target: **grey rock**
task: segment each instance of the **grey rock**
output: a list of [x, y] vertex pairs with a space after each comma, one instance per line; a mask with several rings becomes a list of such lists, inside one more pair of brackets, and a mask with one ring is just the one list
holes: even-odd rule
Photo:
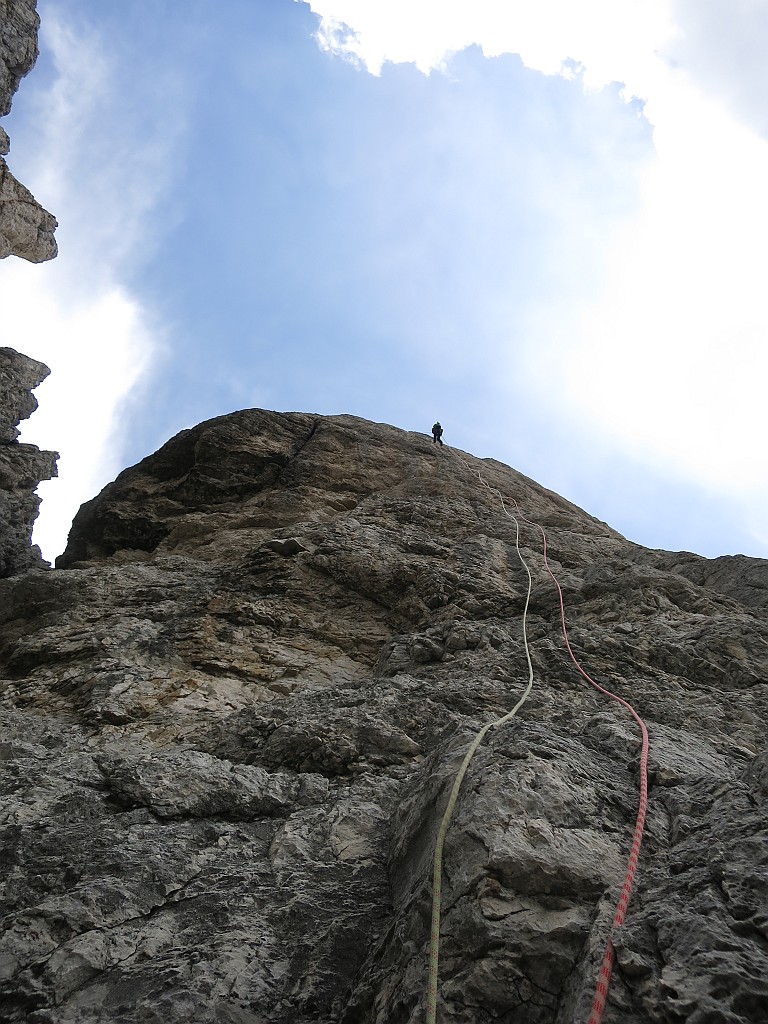
[[54, 233], [57, 226], [57, 220], [38, 203], [30, 191], [13, 176], [4, 158], [0, 155], [0, 259], [13, 255], [34, 263], [45, 262], [55, 257], [58, 251]]
[[0, 16], [0, 117], [10, 113], [12, 99], [22, 78], [32, 69], [38, 57], [37, 40], [39, 25], [39, 17], [36, 11], [36, 0], [3, 0]]
[[50, 370], [44, 364], [7, 347], [0, 347], [0, 395], [2, 399], [0, 406], [0, 443], [14, 442], [19, 436], [18, 424], [29, 417], [38, 408], [38, 403], [31, 391], [49, 376]]
[[[83, 506], [57, 569], [0, 580], [0, 767], [3, 910], [0, 967], [3, 1020], [72, 1024], [155, 1020], [354, 1024], [402, 1024], [424, 1020], [433, 845], [453, 780], [472, 736], [515, 704], [529, 676], [521, 626], [528, 580], [515, 547], [515, 525], [477, 474], [547, 529], [550, 563], [563, 585], [571, 643], [592, 677], [632, 702], [648, 723], [650, 800], [638, 873], [626, 920], [614, 937], [617, 960], [604, 1020], [609, 1024], [757, 1022], [766, 1018], [768, 964], [768, 617], [764, 600], [768, 563], [757, 559], [714, 559], [644, 549], [509, 467], [431, 445], [429, 437], [358, 419], [245, 410], [182, 432]], [[543, 567], [540, 534], [521, 521], [521, 550], [534, 582], [527, 623], [535, 686], [516, 719], [487, 735], [467, 773], [445, 847], [438, 1019], [446, 1024], [586, 1021], [629, 851], [638, 801], [639, 732], [630, 714], [591, 687], [570, 664], [560, 633], [560, 601]]]
[[[36, 408], [31, 393], [48, 369], [5, 348], [0, 351], [0, 867], [0, 1018], [9, 1024], [136, 1024], [147, 1021], [246, 1024], [414, 1024], [424, 1018], [434, 842], [455, 774], [475, 733], [515, 705], [529, 677], [523, 630], [528, 565], [533, 578], [527, 625], [534, 689], [516, 719], [489, 732], [466, 776], [445, 845], [438, 1014], [440, 1024], [562, 1024], [586, 1021], [629, 850], [638, 800], [639, 733], [631, 715], [594, 689], [572, 666], [560, 635], [560, 601], [543, 566], [540, 533], [520, 519], [521, 551], [516, 548], [515, 502], [548, 533], [550, 562], [563, 587], [571, 644], [594, 678], [637, 706], [650, 730], [648, 814], [635, 887], [624, 924], [613, 937], [617, 957], [605, 1024], [760, 1024], [768, 1018], [768, 562], [739, 556], [717, 559], [644, 549], [507, 466], [431, 445], [430, 437], [356, 419], [246, 410], [185, 430], [82, 507], [56, 569], [48, 572], [30, 541], [38, 481], [55, 473], [55, 456], [18, 443], [17, 423]], [[54, 221], [7, 170], [8, 137], [0, 128], [0, 252], [38, 261], [55, 255]], [[0, 0], [0, 114], [37, 55], [35, 0]]]
[[[0, 259], [12, 255], [37, 263], [53, 259], [58, 252], [54, 234], [57, 224], [55, 218], [38, 203], [30, 191], [13, 176], [4, 158], [10, 150], [10, 140], [5, 130], [0, 127]], [[36, 0], [3, 0], [0, 4], [0, 117], [9, 113], [13, 96], [21, 80], [33, 67], [38, 55], [37, 42], [39, 19], [36, 9]]]
[[29, 416], [38, 406], [32, 391], [49, 373], [48, 367], [7, 347], [0, 347], [0, 578], [48, 565], [42, 558], [39, 548], [31, 545], [31, 537], [40, 502], [35, 490], [39, 483], [55, 476], [57, 454], [18, 442], [18, 423]]

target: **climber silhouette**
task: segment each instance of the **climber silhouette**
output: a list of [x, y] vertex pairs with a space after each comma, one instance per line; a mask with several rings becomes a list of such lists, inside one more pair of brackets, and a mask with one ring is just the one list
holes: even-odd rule
[[432, 426], [433, 443], [439, 443], [442, 447], [443, 443], [442, 438], [443, 429], [439, 421]]

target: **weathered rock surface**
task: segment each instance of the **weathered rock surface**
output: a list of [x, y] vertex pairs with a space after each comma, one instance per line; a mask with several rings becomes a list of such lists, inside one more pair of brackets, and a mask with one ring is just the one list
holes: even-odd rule
[[35, 446], [18, 442], [18, 425], [21, 420], [28, 418], [38, 405], [31, 391], [44, 380], [50, 372], [45, 365], [6, 347], [0, 347], [0, 578], [11, 576], [29, 569], [48, 565], [42, 558], [39, 548], [31, 545], [32, 528], [38, 513], [40, 499], [34, 492], [39, 483], [56, 475], [56, 452], [42, 451]]
[[36, 0], [0, 0], [0, 116], [5, 116], [10, 112], [12, 98], [18, 88], [21, 79], [32, 69], [38, 56], [37, 37], [39, 26], [39, 18], [36, 11]]
[[[433, 447], [428, 438], [356, 419], [249, 411], [209, 421], [174, 438], [82, 508], [58, 568], [0, 581], [1, 863], [0, 1018], [52, 1024], [217, 1021], [245, 1024], [394, 1024], [424, 1020], [433, 841], [456, 769], [475, 730], [512, 707], [529, 678], [522, 635], [527, 576], [515, 547], [516, 525], [475, 472], [547, 529], [550, 561], [563, 586], [572, 645], [591, 675], [635, 704], [650, 729], [650, 801], [638, 878], [625, 924], [615, 937], [618, 958], [605, 1018], [610, 1024], [738, 1024], [768, 1020], [768, 615], [768, 562], [752, 559], [706, 559], [642, 548], [503, 464]], [[631, 841], [638, 796], [639, 733], [631, 716], [589, 686], [570, 664], [561, 638], [559, 599], [543, 568], [540, 533], [521, 522], [521, 551], [534, 579], [527, 624], [535, 677], [531, 696], [515, 720], [490, 734], [469, 768], [445, 850], [439, 1021], [467, 1024], [585, 1021]]]
[[[10, 141], [5, 130], [0, 127], [0, 259], [13, 254], [36, 264], [56, 257], [57, 249], [54, 233], [57, 223], [54, 217], [39, 204], [29, 190], [16, 179], [10, 171], [4, 157], [10, 150]], [[33, 67], [38, 55], [37, 42], [39, 19], [36, 10], [36, 0], [0, 0], [0, 117], [9, 114], [12, 98], [21, 80]]]

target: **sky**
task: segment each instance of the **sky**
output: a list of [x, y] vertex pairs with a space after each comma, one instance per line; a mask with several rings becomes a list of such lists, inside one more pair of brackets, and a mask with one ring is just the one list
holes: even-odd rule
[[0, 342], [48, 364], [52, 374], [36, 391], [40, 409], [23, 425], [21, 440], [60, 452], [58, 479], [39, 485], [43, 502], [33, 538], [50, 560], [63, 550], [74, 512], [121, 471], [154, 451], [179, 430], [242, 407], [354, 415], [426, 433], [439, 418], [447, 444], [512, 465], [637, 542], [653, 548], [768, 557], [768, 466], [765, 455], [765, 399], [768, 374], [768, 63], [768, 4], [757, 0], [481, 0], [59, 0], [38, 0], [40, 57], [2, 122], [11, 137], [10, 169], [58, 219], [58, 258], [37, 266], [11, 257], [0, 264]]

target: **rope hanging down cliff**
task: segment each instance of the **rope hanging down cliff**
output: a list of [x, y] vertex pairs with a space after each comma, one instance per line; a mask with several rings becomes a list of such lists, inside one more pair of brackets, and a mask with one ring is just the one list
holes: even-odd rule
[[562, 589], [549, 564], [547, 556], [547, 537], [542, 527], [528, 519], [521, 511], [516, 501], [512, 499], [521, 519], [538, 530], [542, 536], [544, 565], [558, 592], [563, 636], [570, 657], [579, 673], [596, 689], [621, 705], [632, 714], [640, 729], [642, 739], [639, 775], [640, 797], [632, 844], [620, 896], [616, 906], [611, 928], [599, 974], [588, 1024], [600, 1024], [603, 1016], [615, 955], [612, 936], [623, 923], [631, 894], [641, 846], [647, 807], [648, 783], [647, 772], [649, 741], [647, 728], [642, 718], [627, 701], [598, 684], [584, 669], [573, 652], [568, 635]]
[[464, 758], [453, 785], [440, 827], [435, 847], [433, 871], [433, 888], [426, 1018], [426, 1024], [435, 1024], [438, 976], [439, 972], [439, 950], [441, 907], [442, 857], [444, 843], [464, 776], [477, 749], [489, 730], [500, 727], [514, 717], [529, 696], [533, 683], [533, 670], [527, 635], [527, 615], [532, 587], [532, 577], [528, 566], [522, 556], [519, 544], [519, 521], [508, 512], [501, 497], [504, 512], [516, 523], [516, 548], [518, 556], [527, 574], [528, 585], [523, 615], [523, 638], [529, 674], [528, 683], [521, 697], [512, 709], [502, 717], [483, 726], [473, 740]]
[[[620, 704], [631, 713], [640, 727], [642, 739], [640, 767], [640, 797], [631, 850], [619, 899], [615, 911], [597, 983], [588, 1024], [601, 1024], [611, 977], [615, 954], [612, 936], [623, 922], [631, 894], [641, 845], [647, 806], [647, 781], [648, 733], [644, 722], [628, 702], [600, 685], [586, 672], [574, 654], [568, 635], [562, 589], [550, 566], [547, 555], [547, 538], [544, 529], [523, 514], [515, 498], [510, 498], [520, 518], [542, 534], [544, 565], [558, 592], [563, 636], [570, 657], [579, 673], [597, 690]], [[528, 697], [533, 683], [533, 671], [527, 636], [527, 615], [532, 585], [530, 570], [521, 553], [519, 543], [520, 531], [518, 518], [509, 512], [502, 493], [491, 487], [479, 472], [472, 470], [468, 463], [455, 451], [453, 453], [470, 473], [491, 493], [497, 495], [505, 515], [516, 523], [516, 550], [528, 576], [528, 589], [523, 618], [523, 635], [529, 670], [529, 681], [522, 697], [510, 712], [496, 721], [489, 723], [481, 729], [470, 746], [454, 782], [436, 842], [433, 875], [433, 891], [426, 1024], [435, 1024], [438, 974], [442, 861], [443, 847], [463, 779], [472, 758], [487, 732], [492, 728], [501, 726], [513, 717]]]

